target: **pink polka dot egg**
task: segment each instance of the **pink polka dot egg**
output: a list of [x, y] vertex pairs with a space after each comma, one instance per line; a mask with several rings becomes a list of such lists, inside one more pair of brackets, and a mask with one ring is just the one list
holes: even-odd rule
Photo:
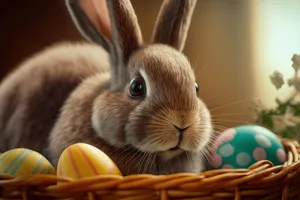
[[284, 150], [283, 144], [281, 142], [275, 134], [269, 130], [263, 127], [255, 125], [244, 125], [228, 129], [219, 135], [215, 141], [213, 145], [213, 153], [209, 161], [210, 169], [228, 169], [247, 168], [249, 167], [258, 161], [263, 160], [268, 160], [272, 162], [275, 166], [284, 164], [286, 160], [286, 153]]

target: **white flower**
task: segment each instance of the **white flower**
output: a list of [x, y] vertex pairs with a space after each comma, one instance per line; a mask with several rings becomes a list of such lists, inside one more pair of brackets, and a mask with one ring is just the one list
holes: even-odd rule
[[300, 54], [296, 55], [298, 54], [294, 54], [291, 60], [293, 61], [293, 65], [292, 66], [295, 70], [299, 70], [300, 68]]
[[287, 128], [288, 127], [293, 127], [300, 123], [300, 118], [299, 116], [295, 116], [291, 108], [289, 108], [284, 115], [277, 116], [273, 116], [274, 128], [275, 132], [279, 132]]
[[270, 75], [270, 77], [271, 81], [276, 88], [276, 89], [280, 89], [284, 83], [283, 75], [279, 72], [278, 71], [274, 71], [272, 75]]
[[289, 81], [287, 81], [289, 86], [294, 86], [297, 91], [300, 92], [300, 77], [295, 77], [293, 78], [287, 80]]

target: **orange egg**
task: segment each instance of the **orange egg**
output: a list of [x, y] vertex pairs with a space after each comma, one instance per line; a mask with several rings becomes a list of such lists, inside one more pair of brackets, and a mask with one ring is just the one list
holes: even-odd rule
[[110, 174], [121, 175], [120, 171], [113, 161], [103, 152], [97, 148], [91, 145], [83, 143], [78, 143], [70, 146], [65, 149], [61, 155], [58, 162], [57, 171], [57, 176], [64, 177], [68, 177], [76, 179], [104, 174]]

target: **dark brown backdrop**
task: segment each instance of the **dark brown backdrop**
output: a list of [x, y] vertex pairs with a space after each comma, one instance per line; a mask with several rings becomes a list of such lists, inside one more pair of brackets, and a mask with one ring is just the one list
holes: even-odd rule
[[55, 42], [68, 39], [69, 40], [77, 40], [81, 38], [72, 24], [64, 6], [64, 0], [32, 0], [28, 1], [12, 0], [1, 2], [0, 13], [1, 34], [0, 41], [1, 45], [0, 52], [1, 57], [0, 78], [2, 78], [6, 73], [12, 69], [24, 59], [28, 56], [38, 51], [42, 48]]
[[[65, 7], [65, 0], [10, 0], [8, 1], [2, 1], [0, 8], [0, 22], [1, 26], [0, 39], [0, 56], [1, 60], [0, 75], [0, 79], [24, 59], [42, 49], [56, 42], [67, 40], [81, 40], [83, 39], [76, 29]], [[149, 38], [155, 18], [155, 15], [159, 8], [161, 0], [149, 1], [132, 0], [133, 6], [142, 9], [136, 9], [136, 13], [141, 17], [141, 28], [143, 29], [145, 38]], [[146, 20], [146, 26], [142, 22]]]

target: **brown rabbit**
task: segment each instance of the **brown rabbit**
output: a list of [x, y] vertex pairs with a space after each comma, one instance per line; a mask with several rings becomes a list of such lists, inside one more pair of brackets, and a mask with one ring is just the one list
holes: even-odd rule
[[0, 151], [5, 151], [11, 148], [24, 147], [39, 151], [48, 157], [55, 166], [61, 153], [67, 146], [79, 142], [83, 142], [96, 146], [110, 156], [124, 175], [136, 173], [166, 174], [182, 172], [199, 173], [204, 167], [205, 159], [213, 134], [210, 114], [206, 106], [198, 96], [198, 89], [193, 71], [188, 60], [182, 53], [193, 12], [196, 4], [196, 0], [164, 0], [156, 22], [151, 45], [144, 45], [137, 19], [132, 6], [129, 0], [106, 0], [109, 14], [109, 21], [104, 21], [97, 7], [97, 1], [87, 0], [66, 0], [67, 6], [78, 29], [91, 43], [65, 43], [53, 46], [34, 56], [21, 65], [18, 69], [5, 79], [0, 88], [0, 130], [1, 142]]

